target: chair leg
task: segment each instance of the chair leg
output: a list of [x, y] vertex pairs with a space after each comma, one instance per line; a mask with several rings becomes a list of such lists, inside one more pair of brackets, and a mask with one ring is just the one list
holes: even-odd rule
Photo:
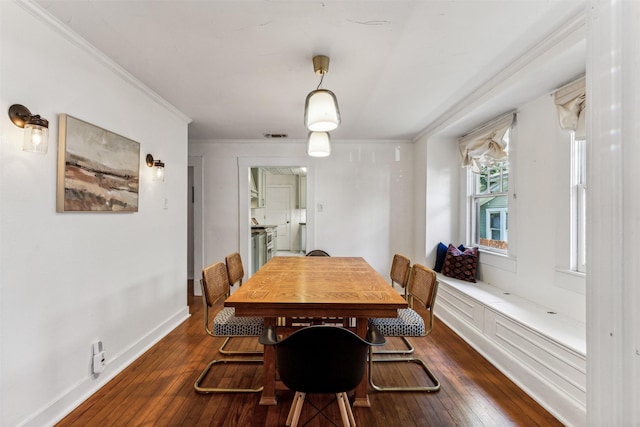
[[234, 350], [226, 350], [226, 346], [232, 337], [226, 337], [226, 338], [222, 344], [219, 349], [219, 352], [224, 355], [254, 355], [263, 354], [263, 350], [246, 350], [242, 351]]
[[[336, 395], [338, 402], [341, 407], [341, 411], [343, 423], [346, 427], [356, 427], [356, 423], [350, 403], [348, 396], [346, 392], [343, 392]], [[344, 406], [344, 410], [346, 413], [346, 419], [343, 411], [343, 404]]]
[[301, 411], [306, 395], [305, 393], [299, 392], [295, 392], [294, 400], [290, 409], [288, 417], [287, 416], [286, 426], [297, 427], [298, 422], [300, 417]]
[[219, 393], [254, 393], [262, 391], [263, 387], [261, 386], [257, 388], [209, 388], [200, 386], [202, 382], [209, 372], [214, 364], [223, 363], [223, 364], [240, 363], [263, 364], [263, 359], [218, 359], [210, 361], [209, 363], [202, 372], [194, 384], [194, 388], [197, 392], [202, 394]]
[[345, 393], [341, 392], [342, 393], [336, 393], [336, 398], [340, 409], [341, 417], [343, 422], [343, 426], [346, 427], [350, 427], [350, 418], [349, 418], [346, 406], [348, 405], [348, 399], [346, 404], [345, 401], [344, 397]]
[[[372, 348], [369, 349], [369, 383], [376, 391], [416, 391], [435, 392], [440, 390], [440, 382], [422, 359], [416, 357], [406, 358], [382, 358], [374, 360]], [[419, 364], [429, 379], [433, 382], [434, 386], [399, 386], [379, 385], [374, 383], [373, 376], [373, 363], [386, 363], [414, 363]]]
[[403, 355], [415, 353], [414, 352], [415, 350], [412, 344], [407, 337], [404, 336], [400, 338], [402, 338], [407, 348], [406, 350], [380, 350], [374, 351], [374, 354], [405, 354]]

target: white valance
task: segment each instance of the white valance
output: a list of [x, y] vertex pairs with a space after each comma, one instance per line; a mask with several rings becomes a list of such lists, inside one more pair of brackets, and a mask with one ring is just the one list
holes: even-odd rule
[[585, 78], [583, 77], [578, 80], [567, 85], [559, 89], [555, 92], [555, 103], [557, 107], [560, 125], [562, 129], [572, 130], [575, 131], [575, 139], [586, 139], [585, 113], [586, 103], [586, 93]]
[[504, 138], [507, 131], [512, 125], [515, 117], [515, 113], [511, 113], [495, 120], [473, 131], [459, 139], [459, 148], [462, 159], [462, 167], [471, 167], [472, 172], [479, 173], [482, 166], [488, 166], [497, 162], [503, 161], [508, 159], [508, 148]]

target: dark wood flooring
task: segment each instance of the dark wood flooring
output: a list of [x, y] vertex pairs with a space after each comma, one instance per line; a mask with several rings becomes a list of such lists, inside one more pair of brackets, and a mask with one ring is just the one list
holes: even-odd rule
[[[61, 421], [57, 426], [283, 426], [285, 422], [293, 394], [289, 391], [279, 391], [277, 406], [259, 406], [259, 394], [221, 394], [201, 395], [194, 391], [193, 384], [206, 364], [212, 359], [219, 357], [218, 348], [224, 339], [208, 337], [204, 330], [200, 297], [189, 297], [189, 305], [192, 316]], [[442, 323], [438, 320], [430, 337], [412, 338], [417, 354], [427, 361], [441, 383], [441, 391], [434, 393], [400, 392], [377, 392], [370, 390], [371, 408], [353, 408], [358, 426], [369, 427], [453, 426], [561, 426], [559, 422]], [[210, 383], [251, 385], [260, 383], [262, 367], [250, 365], [240, 367], [219, 364], [207, 379]], [[337, 403], [331, 401], [330, 396], [312, 395], [307, 398], [320, 407], [329, 404], [324, 412], [333, 422], [322, 415], [314, 416], [314, 407], [306, 401], [299, 426], [321, 427], [341, 424]], [[414, 381], [423, 378], [418, 364], [389, 364], [373, 368], [377, 379], [398, 384], [408, 380]], [[256, 339], [239, 338], [232, 343], [241, 347], [257, 347]], [[390, 339], [387, 348], [403, 345], [399, 339]]]

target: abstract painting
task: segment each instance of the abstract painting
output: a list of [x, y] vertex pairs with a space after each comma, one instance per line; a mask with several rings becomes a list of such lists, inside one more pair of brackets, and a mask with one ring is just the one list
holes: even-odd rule
[[57, 212], [138, 212], [140, 148], [139, 143], [66, 114], [60, 114], [59, 126], [58, 169], [57, 194]]

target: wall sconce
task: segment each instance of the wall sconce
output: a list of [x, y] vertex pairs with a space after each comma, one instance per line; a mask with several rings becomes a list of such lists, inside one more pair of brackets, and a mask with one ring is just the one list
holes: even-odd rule
[[49, 123], [47, 119], [42, 118], [38, 115], [32, 115], [28, 109], [22, 105], [14, 104], [9, 109], [9, 116], [12, 122], [17, 126], [25, 130], [24, 135], [23, 150], [46, 154], [48, 149], [48, 127]]
[[154, 181], [164, 181], [165, 169], [164, 171], [165, 164], [160, 160], [155, 160], [151, 154], [146, 154], [146, 163], [148, 167], [154, 168], [153, 174], [154, 178]]
[[314, 157], [325, 157], [330, 155], [331, 151], [330, 140], [330, 136], [328, 132], [310, 132], [308, 139], [308, 155]]

